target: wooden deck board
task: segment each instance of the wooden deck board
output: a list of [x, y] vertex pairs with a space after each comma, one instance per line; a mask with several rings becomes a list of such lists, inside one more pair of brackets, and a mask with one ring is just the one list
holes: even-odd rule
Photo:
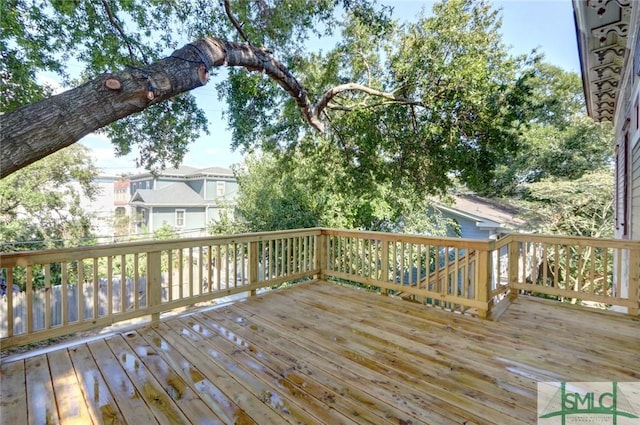
[[280, 376], [304, 391], [310, 392], [337, 410], [351, 416], [359, 423], [399, 423], [399, 418], [390, 406], [380, 410], [380, 400], [366, 395], [364, 391], [352, 388], [346, 391], [340, 375], [332, 375], [321, 367], [326, 364], [326, 359], [316, 362], [310, 361], [311, 353], [303, 354], [302, 347], [297, 346], [292, 350], [286, 350], [293, 344], [285, 345], [283, 339], [277, 334], [269, 334], [265, 328], [236, 314], [229, 318], [232, 312], [227, 311], [223, 318], [219, 315], [207, 315], [199, 316], [199, 320], [207, 326], [222, 335], [227, 335], [241, 338], [246, 344], [243, 352], [256, 361], [269, 366], [278, 372]]
[[60, 423], [56, 406], [52, 383], [47, 359], [45, 355], [39, 355], [25, 360], [26, 383], [27, 415], [29, 424], [58, 424]]
[[145, 327], [25, 357], [5, 358], [0, 366], [2, 423], [98, 423], [165, 424], [186, 423], [209, 424], [455, 424], [535, 424], [537, 381], [640, 381], [640, 318], [586, 310], [520, 296], [496, 323], [354, 289], [323, 283], [309, 283], [251, 298], [241, 302], [163, 321], [156, 327]]
[[72, 424], [84, 425], [94, 423], [94, 419], [88, 409], [84, 401], [84, 397], [69, 356], [67, 350], [58, 350], [52, 352], [47, 355], [53, 388], [55, 395], [58, 414], [62, 422]]
[[88, 346], [83, 344], [72, 348], [68, 351], [78, 378], [85, 402], [89, 407], [94, 423], [113, 424], [121, 424], [126, 423], [118, 406], [109, 390], [106, 382], [93, 358]]
[[0, 376], [0, 416], [2, 420], [9, 424], [22, 424], [27, 423], [26, 384], [25, 377], [24, 361], [20, 360], [2, 366]]

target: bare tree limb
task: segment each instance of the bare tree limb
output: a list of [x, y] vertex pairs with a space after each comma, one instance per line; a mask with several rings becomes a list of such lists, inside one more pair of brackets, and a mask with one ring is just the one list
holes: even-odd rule
[[117, 20], [106, 0], [101, 0], [101, 4], [103, 5], [104, 9], [107, 14], [109, 21], [111, 24], [121, 36], [126, 46], [129, 53], [130, 60], [135, 64], [136, 60], [131, 43], [129, 38], [124, 31], [117, 21]]
[[[322, 124], [319, 118], [321, 113], [335, 97], [342, 93], [349, 91], [358, 91], [373, 96], [384, 98], [396, 103], [418, 105], [422, 106], [422, 103], [406, 98], [397, 96], [392, 93], [383, 92], [357, 83], [348, 83], [346, 84], [336, 86], [325, 91], [323, 95], [318, 100], [311, 109], [311, 113], [312, 117], [318, 120]], [[317, 130], [324, 131], [323, 126]], [[314, 124], [309, 121], [312, 125]]]
[[240, 22], [236, 19], [231, 10], [230, 1], [228, 0], [223, 1], [225, 13], [244, 41], [250, 45], [252, 45], [247, 35], [244, 31]]

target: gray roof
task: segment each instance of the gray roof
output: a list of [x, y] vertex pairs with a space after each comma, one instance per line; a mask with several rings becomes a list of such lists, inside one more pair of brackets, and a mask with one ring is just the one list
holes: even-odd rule
[[[180, 177], [185, 178], [194, 177], [209, 176], [213, 175], [218, 176], [224, 176], [233, 177], [233, 171], [227, 168], [219, 167], [198, 168], [187, 166], [181, 166], [177, 168], [169, 168], [156, 172], [155, 176], [160, 177]], [[148, 172], [130, 176], [130, 180], [137, 180], [154, 176], [151, 172]]]
[[492, 199], [485, 198], [472, 194], [461, 194], [459, 195], [453, 195], [454, 204], [450, 206], [438, 205], [437, 208], [448, 212], [471, 220], [476, 222], [476, 226], [482, 228], [510, 228], [512, 229], [521, 227], [525, 222], [517, 216], [519, 212], [515, 207]]
[[232, 170], [227, 168], [219, 167], [210, 167], [208, 168], [201, 169], [200, 168], [199, 173], [210, 175], [230, 176], [234, 175]]
[[138, 189], [134, 194], [130, 203], [131, 205], [160, 206], [203, 206], [215, 204], [215, 201], [206, 201], [201, 196], [185, 183], [174, 183], [164, 188], [156, 190], [150, 189]]

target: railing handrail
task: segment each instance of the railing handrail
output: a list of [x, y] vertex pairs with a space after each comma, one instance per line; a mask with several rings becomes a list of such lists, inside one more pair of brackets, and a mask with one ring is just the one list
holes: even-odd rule
[[321, 235], [321, 228], [309, 228], [305, 229], [266, 232], [246, 233], [230, 235], [221, 235], [174, 239], [129, 242], [123, 243], [62, 248], [48, 250], [24, 251], [5, 253], [0, 253], [0, 267], [26, 266], [50, 262], [69, 261], [112, 255], [131, 254], [160, 251], [166, 249], [176, 249], [187, 248], [209, 244], [213, 245], [217, 244], [240, 243], [276, 239], [288, 236]]
[[372, 239], [376, 239], [384, 241], [395, 242], [420, 243], [430, 242], [430, 245], [445, 245], [458, 248], [481, 249], [493, 249], [493, 245], [495, 244], [495, 240], [491, 239], [475, 239], [451, 237], [446, 237], [414, 234], [410, 234], [390, 232], [368, 231], [339, 229], [321, 228], [322, 235], [354, 237], [359, 237], [368, 236]]
[[601, 238], [574, 236], [553, 235], [530, 233], [519, 233], [511, 233], [498, 240], [504, 244], [513, 241], [524, 242], [553, 242], [569, 244], [580, 246], [592, 246], [613, 248], [626, 249], [640, 249], [640, 240], [630, 240], [606, 238]]

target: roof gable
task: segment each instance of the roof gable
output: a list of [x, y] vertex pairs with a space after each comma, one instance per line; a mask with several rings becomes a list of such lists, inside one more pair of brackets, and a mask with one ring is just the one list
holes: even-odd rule
[[182, 182], [178, 182], [158, 190], [146, 189], [140, 189], [135, 192], [130, 203], [136, 205], [161, 206], [203, 206], [211, 203], [205, 200], [187, 184]]

